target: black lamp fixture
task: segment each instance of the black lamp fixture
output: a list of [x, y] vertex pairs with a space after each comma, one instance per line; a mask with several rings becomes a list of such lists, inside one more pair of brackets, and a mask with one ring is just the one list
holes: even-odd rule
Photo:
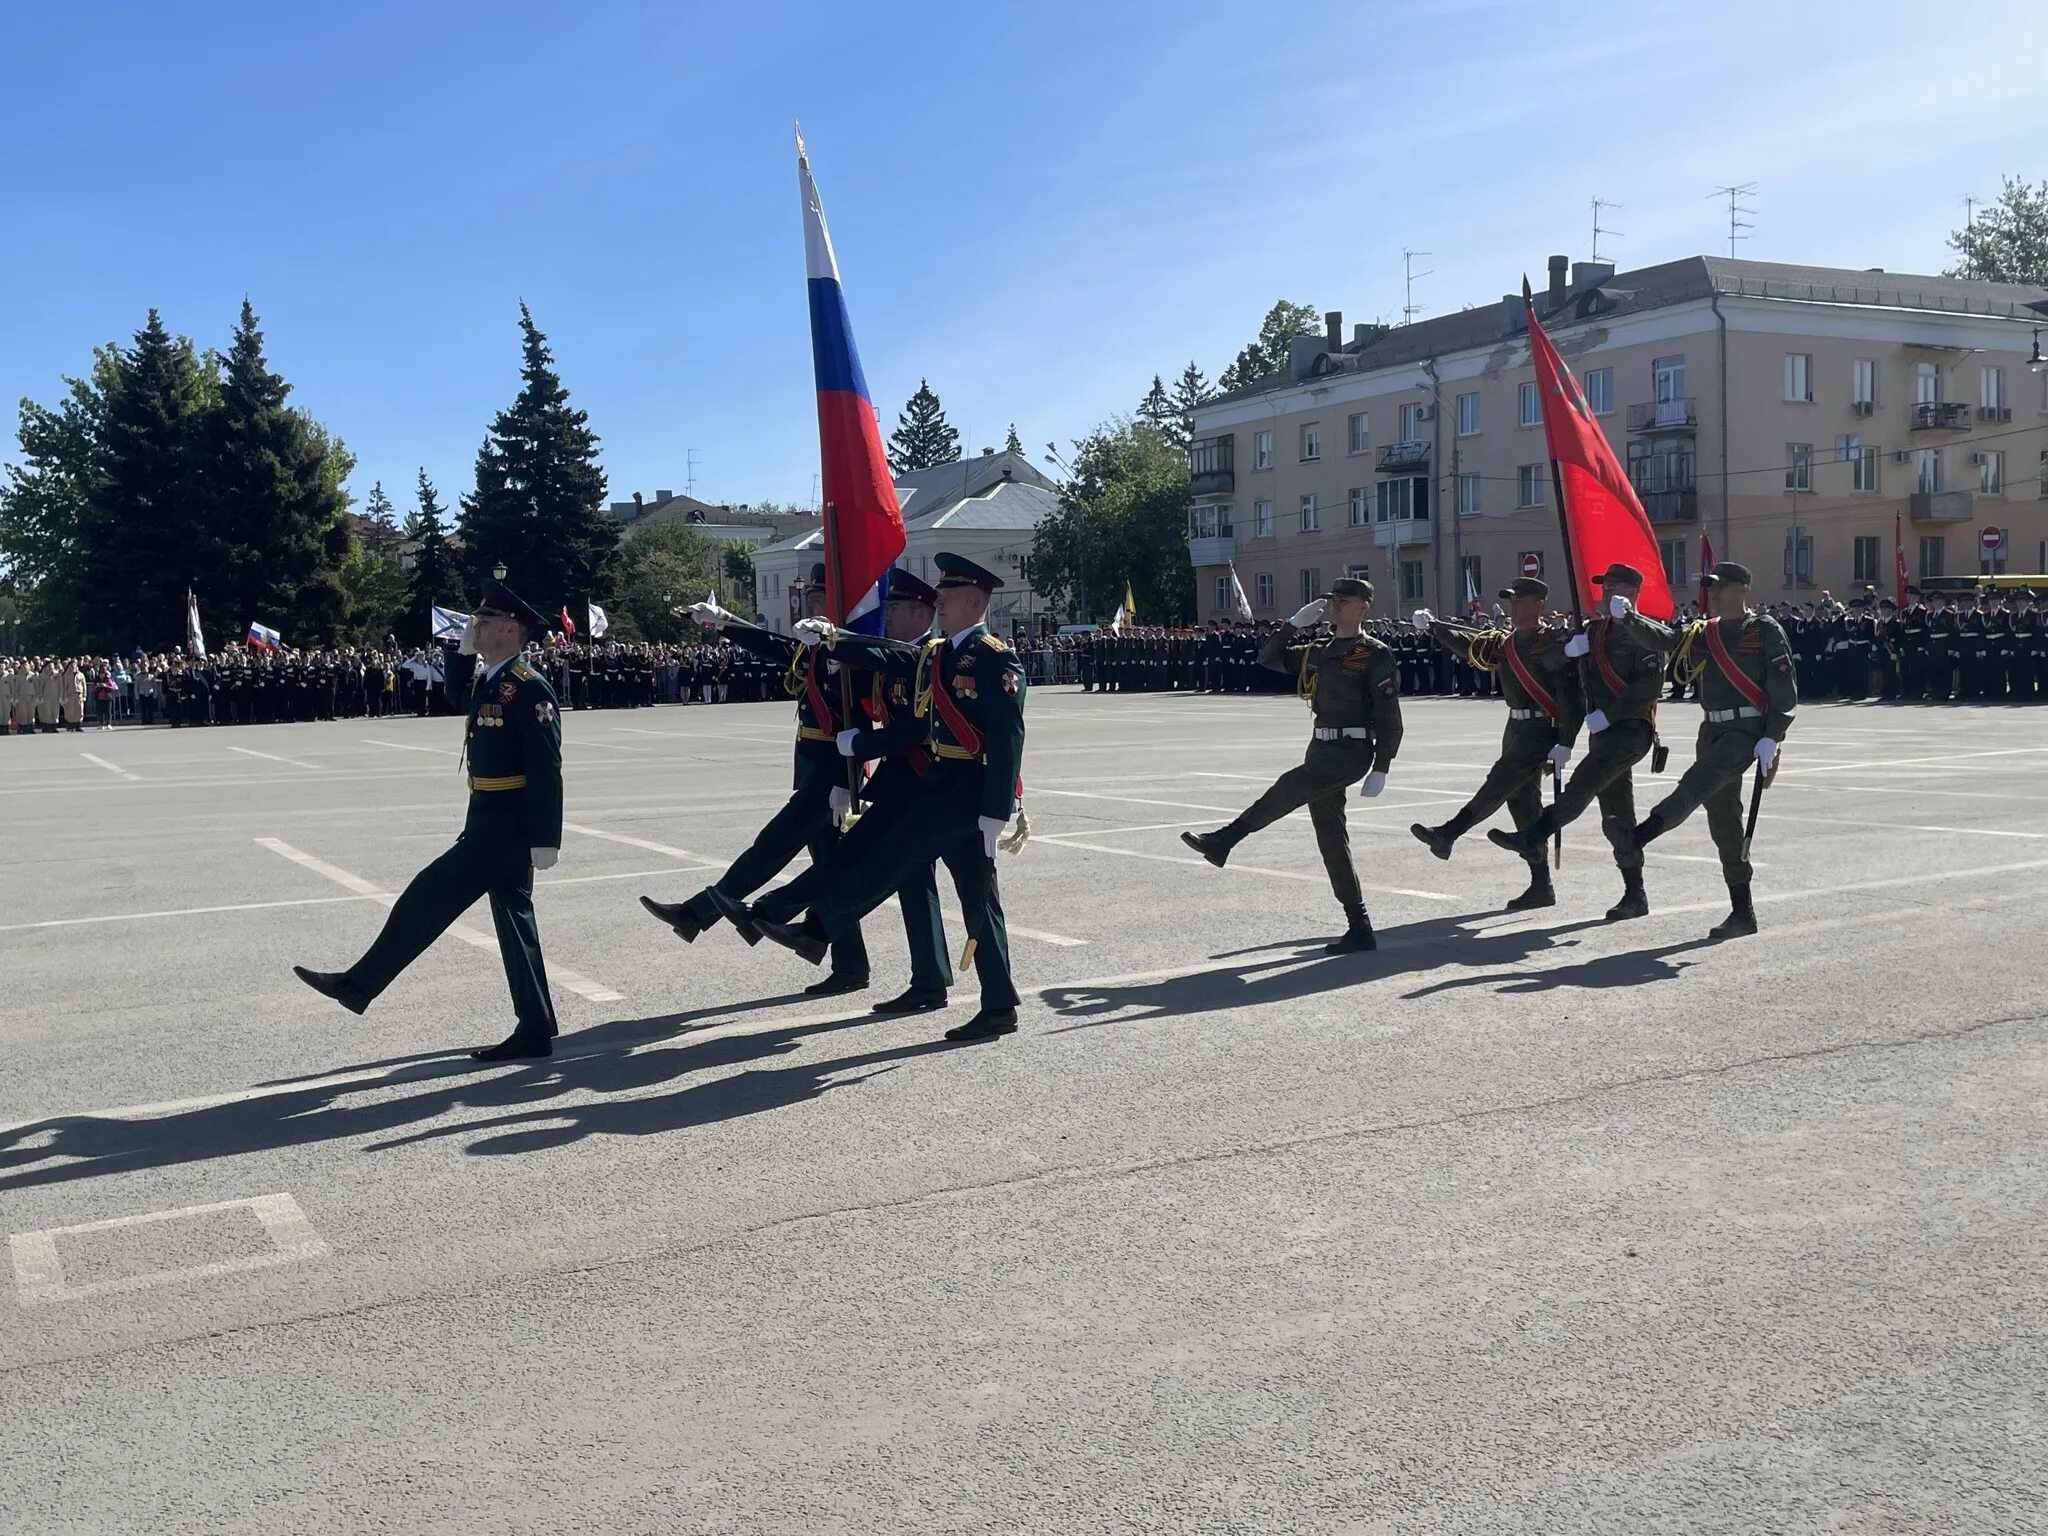
[[2048, 370], [2048, 358], [2044, 358], [2041, 347], [2042, 327], [2034, 327], [2032, 334], [2032, 354], [2027, 364], [2030, 371], [2038, 374]]
[[[502, 583], [507, 575], [507, 566], [500, 560], [493, 566], [493, 578]], [[2038, 351], [2038, 337], [2037, 339], [2037, 353]]]

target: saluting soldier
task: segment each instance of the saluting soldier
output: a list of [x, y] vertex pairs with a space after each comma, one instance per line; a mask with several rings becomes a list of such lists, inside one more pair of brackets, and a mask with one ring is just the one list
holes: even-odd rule
[[1644, 578], [1636, 567], [1617, 561], [1595, 579], [1605, 595], [1605, 612], [1588, 618], [1583, 631], [1566, 641], [1564, 655], [1587, 660], [1581, 676], [1588, 707], [1583, 724], [1591, 737], [1586, 756], [1555, 802], [1526, 827], [1511, 833], [1497, 828], [1488, 831], [1488, 840], [1525, 858], [1539, 852], [1555, 833], [1570, 825], [1597, 799], [1601, 809], [1602, 826], [1625, 884], [1621, 900], [1605, 914], [1610, 922], [1646, 916], [1649, 910], [1643, 879], [1643, 856], [1633, 837], [1635, 818], [1631, 770], [1656, 746], [1655, 716], [1668, 654], [1677, 646], [1677, 636], [1668, 626], [1641, 614], [1635, 606]]
[[[1306, 805], [1333, 892], [1346, 915], [1346, 932], [1327, 946], [1330, 953], [1369, 951], [1377, 946], [1352, 858], [1346, 815], [1346, 791], [1356, 782], [1365, 798], [1381, 794], [1403, 735], [1395, 657], [1388, 645], [1362, 632], [1374, 594], [1369, 580], [1347, 576], [1333, 582], [1330, 591], [1305, 605], [1267, 639], [1257, 658], [1264, 668], [1297, 676], [1297, 691], [1313, 711], [1314, 725], [1303, 763], [1281, 775], [1271, 788], [1229, 824], [1211, 833], [1182, 833], [1183, 841], [1220, 869], [1243, 839]], [[1327, 616], [1331, 633], [1326, 639], [1305, 634]]]
[[[1481, 629], [1439, 619], [1424, 608], [1413, 616], [1416, 629], [1437, 639], [1475, 670], [1496, 676], [1509, 713], [1500, 755], [1470, 801], [1441, 825], [1413, 824], [1410, 831], [1440, 859], [1449, 859], [1456, 839], [1506, 805], [1517, 830], [1528, 828], [1541, 814], [1541, 782], [1546, 768], [1562, 773], [1586, 712], [1576, 670], [1564, 653], [1567, 634], [1542, 626], [1549, 588], [1542, 580], [1521, 576], [1499, 594], [1509, 607], [1511, 630]], [[1548, 907], [1556, 902], [1546, 850], [1540, 847], [1527, 856], [1531, 885], [1505, 905], [1510, 912]]]
[[1689, 632], [1690, 666], [1701, 673], [1702, 720], [1695, 759], [1672, 791], [1634, 831], [1637, 845], [1647, 844], [1677, 825], [1703, 803], [1731, 898], [1731, 915], [1710, 932], [1715, 939], [1754, 934], [1758, 930], [1751, 893], [1751, 866], [1745, 846], [1742, 780], [1753, 763], [1769, 782], [1798, 703], [1797, 677], [1790, 643], [1776, 620], [1746, 607], [1752, 573], [1743, 565], [1723, 561], [1706, 576], [1712, 617]]
[[469, 1053], [479, 1061], [550, 1057], [558, 1025], [548, 989], [532, 899], [534, 874], [556, 865], [561, 841], [564, 799], [557, 699], [544, 679], [520, 658], [527, 632], [545, 628], [542, 616], [500, 582], [486, 580], [482, 600], [468, 626], [445, 686], [467, 704], [464, 745], [470, 795], [464, 829], [451, 848], [418, 874], [396, 901], [380, 934], [364, 956], [343, 972], [325, 973], [293, 966], [300, 980], [359, 1015], [479, 897], [488, 895], [517, 1023], [503, 1042]]

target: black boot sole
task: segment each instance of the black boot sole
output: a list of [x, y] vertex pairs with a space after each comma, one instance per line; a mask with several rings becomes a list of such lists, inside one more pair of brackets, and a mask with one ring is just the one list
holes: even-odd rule
[[1553, 907], [1557, 903], [1554, 889], [1546, 888], [1538, 892], [1526, 892], [1522, 895], [1512, 899], [1505, 904], [1504, 910], [1508, 912], [1519, 912]]
[[971, 1042], [997, 1038], [1017, 1032], [1018, 1026], [1013, 1010], [1003, 1010], [992, 1016], [978, 1014], [967, 1022], [946, 1031], [945, 1039], [958, 1042]]
[[1498, 828], [1490, 829], [1487, 834], [1488, 840], [1496, 846], [1517, 854], [1526, 857], [1541, 846], [1540, 842], [1525, 840], [1521, 834], [1509, 832]]
[[871, 983], [868, 977], [846, 977], [830, 976], [803, 989], [804, 996], [825, 997], [843, 995], [866, 990]]

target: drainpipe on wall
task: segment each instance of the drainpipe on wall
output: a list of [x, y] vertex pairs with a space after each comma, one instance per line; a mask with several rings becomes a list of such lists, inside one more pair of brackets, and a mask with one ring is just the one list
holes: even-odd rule
[[[1430, 357], [1422, 366], [1429, 381], [1432, 399], [1431, 426], [1431, 481], [1437, 480], [1441, 467], [1441, 382], [1434, 358]], [[1443, 595], [1443, 574], [1441, 566], [1442, 540], [1435, 530], [1441, 526], [1443, 515], [1443, 499], [1439, 490], [1432, 495], [1432, 559], [1436, 589], [1435, 605], [1439, 612], [1457, 612], [1456, 604], [1445, 610]], [[1453, 514], [1453, 539], [1461, 538]], [[1398, 592], [1398, 548], [1395, 592]]]
[[1736, 559], [1730, 532], [1728, 377], [1728, 351], [1726, 318], [1720, 308], [1718, 291], [1710, 294], [1710, 303], [1717, 322], [1718, 344], [1718, 392], [1719, 396], [1721, 484], [1720, 502], [1721, 538], [1720, 547], [1722, 559]]

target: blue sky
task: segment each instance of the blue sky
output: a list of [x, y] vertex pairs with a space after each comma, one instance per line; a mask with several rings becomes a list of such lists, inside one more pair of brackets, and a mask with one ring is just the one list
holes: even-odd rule
[[0, 99], [0, 377], [10, 457], [14, 399], [52, 397], [98, 341], [127, 338], [154, 304], [173, 328], [222, 348], [244, 293], [261, 313], [275, 367], [358, 455], [357, 498], [379, 478], [404, 509], [423, 464], [451, 504], [467, 485], [485, 424], [516, 390], [518, 299], [550, 336], [566, 383], [602, 438], [614, 496], [684, 486], [688, 449], [707, 500], [809, 502], [817, 460], [791, 120], [802, 118], [885, 434], [921, 375], [930, 377], [972, 452], [1016, 424], [1033, 453], [1133, 404], [1151, 377], [1196, 359], [1213, 378], [1281, 295], [1362, 320], [1400, 318], [1402, 246], [1430, 251], [1415, 296], [1428, 312], [1494, 301], [1554, 251], [1588, 255], [1591, 196], [1619, 200], [1607, 251], [1626, 267], [1727, 248], [1716, 183], [1756, 180], [1754, 258], [1939, 271], [1964, 193], [1995, 196], [2001, 172], [2048, 177], [2048, 5], [1991, 0], [1954, 13], [1877, 0], [1634, 8], [1431, 0], [1416, 3], [947, 5], [278, 4], [81, 4], [13, 7], [0, 27], [10, 84]]

